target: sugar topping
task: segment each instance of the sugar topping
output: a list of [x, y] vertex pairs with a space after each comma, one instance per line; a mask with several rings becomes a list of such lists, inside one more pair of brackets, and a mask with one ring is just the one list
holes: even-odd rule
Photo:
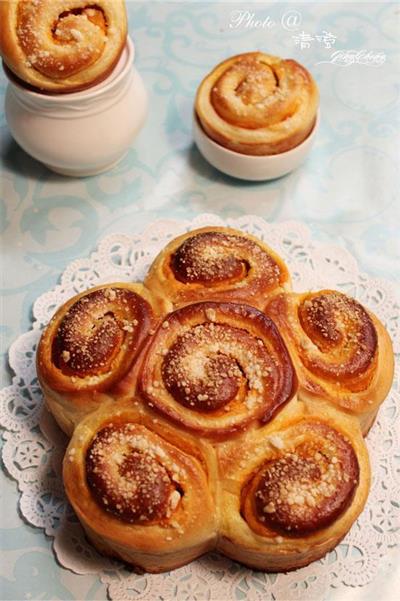
[[49, 11], [49, 2], [44, 0], [26, 0], [18, 4], [17, 21], [17, 35], [20, 46], [27, 58], [27, 64], [44, 75], [53, 79], [69, 77], [89, 67], [100, 58], [107, 42], [107, 20], [103, 9], [97, 5], [90, 8], [73, 8], [69, 10], [66, 3], [66, 10], [62, 11], [55, 20], [53, 11]]
[[144, 523], [161, 520], [169, 517], [177, 508], [181, 500], [181, 494], [174, 479], [178, 477], [178, 469], [174, 469], [174, 476], [170, 473], [172, 469], [171, 463], [161, 445], [154, 440], [154, 435], [148, 438], [145, 427], [132, 424], [114, 425], [110, 424], [96, 435], [87, 453], [86, 468], [88, 483], [96, 500], [105, 510], [114, 514], [122, 520], [133, 523]]
[[214, 109], [222, 119], [229, 123], [244, 129], [263, 129], [272, 128], [277, 124], [284, 126], [289, 124], [293, 115], [307, 96], [306, 90], [310, 81], [294, 76], [301, 68], [295, 61], [275, 60], [260, 53], [249, 53], [235, 58], [219, 76], [211, 90], [210, 101]]
[[115, 362], [118, 356], [123, 357], [127, 351], [133, 352], [136, 346], [138, 318], [142, 321], [145, 314], [151, 311], [150, 307], [147, 302], [134, 292], [123, 288], [105, 288], [90, 292], [76, 301], [65, 314], [60, 324], [53, 342], [52, 355], [53, 361], [57, 367], [69, 375], [83, 377], [105, 374], [116, 367]]
[[[355, 300], [337, 291], [329, 291], [310, 295], [301, 304], [298, 311], [300, 323], [306, 336], [301, 338], [300, 343], [307, 366], [313, 370], [321, 371], [326, 377], [337, 380], [356, 376], [369, 369], [377, 351], [377, 333], [371, 318], [362, 306]], [[324, 359], [325, 352], [329, 355], [329, 360]]]
[[266, 437], [269, 443], [274, 447], [280, 450], [284, 448], [285, 444], [281, 437], [276, 434], [272, 434]]
[[228, 234], [218, 232], [205, 232], [196, 234], [184, 241], [171, 258], [171, 268], [178, 280], [187, 284], [202, 282], [209, 284], [222, 284], [231, 285], [245, 280], [251, 270], [254, 277], [262, 278], [269, 286], [279, 284], [280, 270], [273, 258], [254, 241], [244, 236]]
[[316, 429], [313, 439], [302, 442], [285, 452], [283, 451], [267, 462], [256, 477], [257, 483], [253, 492], [257, 520], [275, 529], [290, 534], [306, 534], [326, 526], [333, 522], [340, 513], [346, 508], [352, 497], [358, 481], [359, 468], [357, 458], [351, 445], [343, 436], [331, 428], [323, 427], [320, 434]]
[[[241, 390], [247, 391], [243, 400], [249, 410], [268, 402], [276, 367], [274, 359], [264, 346], [259, 344], [257, 338], [245, 330], [212, 321], [196, 325], [177, 338], [164, 358], [162, 365], [162, 376], [166, 388], [178, 402], [196, 411], [209, 411], [221, 408], [237, 398]], [[218, 318], [213, 309], [213, 320]]]

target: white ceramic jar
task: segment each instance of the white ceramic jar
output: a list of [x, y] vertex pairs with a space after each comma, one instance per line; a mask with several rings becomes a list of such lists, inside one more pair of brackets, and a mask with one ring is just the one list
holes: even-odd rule
[[11, 132], [17, 143], [28, 153], [54, 171], [69, 176], [88, 176], [102, 172], [112, 167], [125, 155], [144, 122], [147, 114], [148, 102], [146, 91], [141, 77], [133, 65], [134, 55], [134, 47], [132, 41], [128, 38], [126, 46], [117, 65], [108, 78], [96, 86], [80, 92], [57, 95], [42, 94], [25, 88], [8, 73], [9, 82], [6, 94], [5, 105], [6, 118]]

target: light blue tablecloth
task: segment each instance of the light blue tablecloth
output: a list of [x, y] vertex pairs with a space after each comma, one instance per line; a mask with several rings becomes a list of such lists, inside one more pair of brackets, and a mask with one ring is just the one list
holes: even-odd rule
[[[399, 6], [387, 3], [233, 4], [128, 2], [130, 29], [137, 51], [136, 65], [144, 78], [150, 97], [150, 112], [146, 125], [125, 159], [112, 172], [81, 180], [59, 177], [26, 155], [10, 138], [2, 110], [0, 114], [1, 155], [0, 206], [2, 242], [2, 306], [1, 325], [2, 347], [2, 385], [8, 385], [11, 375], [7, 363], [7, 348], [18, 335], [30, 328], [31, 306], [36, 297], [55, 285], [64, 267], [75, 258], [87, 256], [106, 232], [138, 232], [151, 221], [162, 218], [190, 218], [201, 212], [214, 212], [226, 217], [254, 213], [274, 222], [292, 218], [308, 223], [316, 239], [334, 241], [350, 250], [368, 275], [400, 281], [399, 113]], [[217, 62], [231, 55], [254, 49], [297, 59], [312, 71], [321, 91], [321, 124], [313, 152], [302, 168], [287, 177], [267, 183], [249, 184], [222, 175], [205, 162], [191, 142], [191, 117], [194, 92], [200, 80]], [[16, 510], [18, 495], [14, 482], [1, 472], [1, 546], [4, 551], [1, 564], [0, 591], [1, 599], [103, 599], [105, 590], [95, 576], [77, 576], [61, 568], [54, 559], [50, 542], [41, 531], [22, 523]], [[342, 599], [393, 599], [400, 588], [399, 576], [393, 566], [399, 563], [399, 552], [393, 551], [377, 580], [364, 589], [349, 589], [331, 594]], [[366, 51], [356, 60], [362, 61], [370, 50], [381, 64], [334, 64], [333, 51], [346, 50]], [[286, 11], [295, 9], [303, 20], [291, 30], [291, 21], [281, 21]], [[239, 25], [236, 9], [254, 13], [253, 22], [247, 15]], [[0, 102], [2, 106], [7, 81], [0, 75]], [[254, 20], [266, 23], [257, 29]]]

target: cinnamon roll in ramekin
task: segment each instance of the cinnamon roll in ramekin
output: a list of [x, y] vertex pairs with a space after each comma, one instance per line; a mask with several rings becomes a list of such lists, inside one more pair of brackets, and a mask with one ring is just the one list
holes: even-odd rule
[[229, 58], [217, 66], [207, 75], [198, 88], [195, 103], [195, 114], [202, 128], [209, 138], [225, 148], [246, 155], [274, 155], [286, 152], [301, 144], [310, 134], [316, 121], [319, 95], [315, 82], [308, 70], [292, 59], [284, 59], [259, 52], [250, 52]]

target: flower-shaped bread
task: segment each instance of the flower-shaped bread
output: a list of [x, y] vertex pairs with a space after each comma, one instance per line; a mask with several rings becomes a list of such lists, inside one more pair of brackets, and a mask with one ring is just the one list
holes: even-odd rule
[[352, 298], [333, 290], [301, 294], [291, 293], [289, 272], [282, 259], [263, 242], [243, 232], [226, 228], [202, 228], [173, 240], [154, 261], [143, 284], [108, 284], [83, 292], [59, 309], [42, 335], [37, 358], [38, 373], [48, 407], [62, 428], [72, 437], [65, 456], [63, 476], [66, 492], [90, 540], [100, 551], [154, 573], [178, 567], [214, 548], [252, 568], [281, 572], [310, 563], [338, 544], [364, 507], [370, 486], [369, 460], [363, 438], [389, 390], [393, 379], [393, 354], [388, 333], [376, 317]]

